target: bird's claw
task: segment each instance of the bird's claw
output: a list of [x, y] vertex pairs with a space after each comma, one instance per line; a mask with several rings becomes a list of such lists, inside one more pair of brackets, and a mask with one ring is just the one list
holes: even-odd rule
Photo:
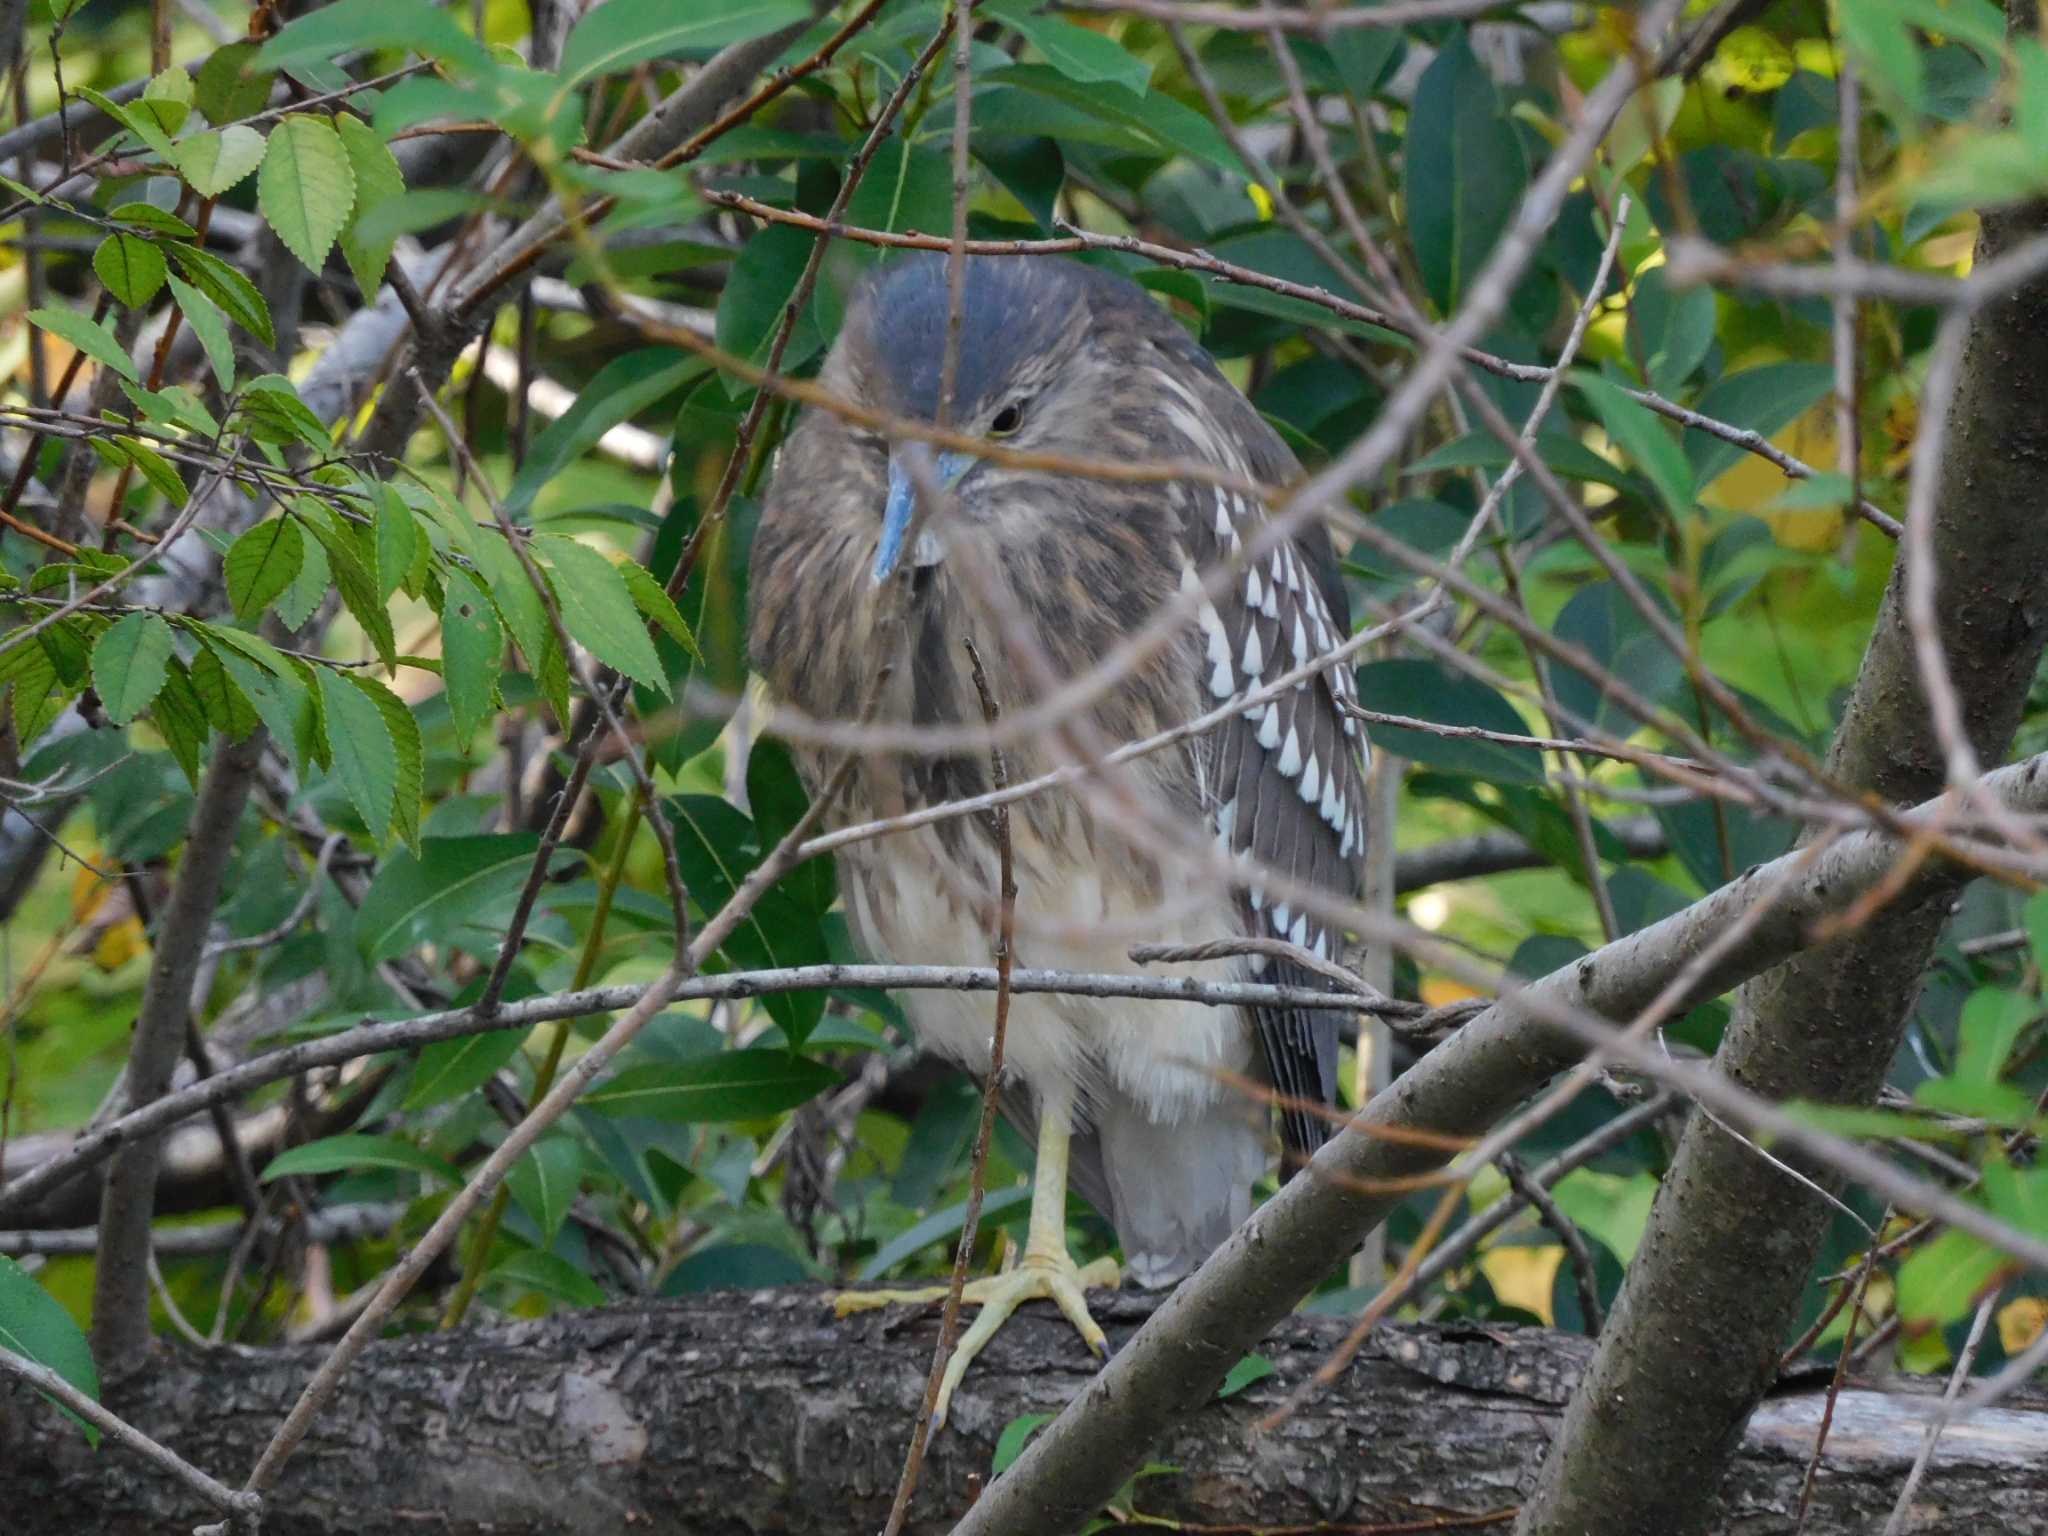
[[[1020, 1264], [1001, 1274], [973, 1279], [963, 1288], [962, 1300], [981, 1309], [949, 1357], [935, 1405], [931, 1433], [936, 1434], [946, 1421], [952, 1397], [970, 1364], [1009, 1316], [1027, 1300], [1052, 1300], [1098, 1358], [1107, 1358], [1109, 1341], [1089, 1313], [1084, 1294], [1088, 1288], [1115, 1289], [1121, 1278], [1115, 1260], [1105, 1257], [1079, 1267], [1065, 1252], [1027, 1254]], [[856, 1311], [897, 1303], [926, 1304], [946, 1298], [946, 1286], [921, 1289], [838, 1293], [833, 1299], [835, 1314], [842, 1318]]]

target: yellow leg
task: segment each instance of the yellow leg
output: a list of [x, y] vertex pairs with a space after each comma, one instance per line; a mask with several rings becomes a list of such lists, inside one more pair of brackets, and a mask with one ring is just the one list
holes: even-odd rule
[[[1088, 1313], [1083, 1292], [1089, 1288], [1115, 1289], [1121, 1278], [1115, 1261], [1106, 1257], [1078, 1267], [1066, 1249], [1065, 1208], [1072, 1102], [1070, 1090], [1062, 1090], [1042, 1098], [1031, 1210], [1023, 1259], [1005, 1274], [969, 1281], [962, 1299], [981, 1308], [974, 1322], [959, 1341], [943, 1375], [933, 1423], [934, 1432], [945, 1422], [952, 1395], [971, 1362], [1003, 1323], [1025, 1300], [1052, 1299], [1097, 1356], [1107, 1353], [1106, 1337]], [[945, 1297], [948, 1288], [943, 1287], [839, 1293], [834, 1299], [835, 1313], [842, 1317], [859, 1310], [896, 1303], [927, 1304]]]

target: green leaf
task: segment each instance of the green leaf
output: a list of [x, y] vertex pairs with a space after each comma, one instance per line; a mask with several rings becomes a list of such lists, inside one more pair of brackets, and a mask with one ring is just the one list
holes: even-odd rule
[[292, 582], [275, 602], [275, 611], [280, 621], [292, 632], [303, 627], [333, 588], [334, 582], [324, 546], [316, 539], [305, 543], [301, 568]]
[[487, 1278], [493, 1282], [538, 1292], [571, 1305], [586, 1307], [601, 1307], [607, 1299], [604, 1293], [587, 1275], [557, 1255], [536, 1250], [526, 1250], [515, 1254], [493, 1267]]
[[183, 241], [194, 240], [197, 236], [196, 229], [174, 214], [144, 202], [131, 201], [115, 206], [108, 215], [110, 219], [137, 229]]
[[222, 311], [203, 294], [173, 274], [167, 279], [173, 298], [208, 358], [217, 382], [224, 393], [233, 390], [235, 378], [235, 360], [232, 341]]
[[395, 234], [377, 241], [364, 239], [360, 231], [365, 212], [403, 196], [407, 190], [399, 164], [381, 137], [370, 125], [345, 113], [334, 120], [352, 170], [355, 184], [355, 206], [348, 226], [341, 235], [342, 252], [366, 304], [375, 301], [396, 238]]
[[[1832, 370], [1825, 364], [1785, 363], [1767, 365], [1723, 377], [1701, 395], [1695, 406], [1703, 414], [1770, 437], [1822, 399], [1832, 389]], [[1725, 471], [1746, 458], [1745, 449], [1720, 438], [1693, 431], [1687, 435], [1686, 446], [1696, 485], [1705, 490]]]
[[680, 645], [700, 664], [705, 660], [696, 640], [675, 604], [662, 586], [644, 567], [629, 559], [621, 561], [617, 567], [643, 616]]
[[334, 773], [375, 841], [382, 844], [391, 829], [399, 772], [397, 752], [381, 712], [368, 695], [331, 670], [322, 667], [317, 671], [319, 699], [325, 713], [327, 742], [333, 755]]
[[190, 666], [190, 681], [208, 723], [235, 741], [245, 740], [262, 720], [241, 689], [228, 674], [219, 656], [210, 647], [200, 646]]
[[374, 963], [423, 944], [441, 944], [466, 924], [482, 921], [495, 905], [517, 896], [540, 845], [534, 834], [423, 839], [417, 853], [395, 853], [376, 874], [356, 916], [356, 944], [366, 960]]
[[125, 106], [96, 90], [81, 86], [75, 92], [132, 134], [168, 164], [176, 158], [173, 145], [153, 113], [145, 108]]
[[1233, 1366], [1218, 1389], [1216, 1396], [1218, 1400], [1226, 1399], [1274, 1373], [1277, 1368], [1268, 1358], [1256, 1353], [1250, 1353]]
[[295, 518], [279, 516], [248, 529], [232, 544], [222, 566], [228, 593], [236, 616], [245, 622], [253, 620], [289, 587], [303, 565], [306, 540]]
[[79, 351], [129, 380], [140, 382], [139, 369], [108, 328], [83, 314], [63, 308], [46, 307], [29, 311], [27, 317], [30, 321], [66, 341]]
[[[860, 1283], [867, 1284], [882, 1278], [898, 1265], [933, 1244], [954, 1237], [964, 1225], [965, 1206], [963, 1202], [932, 1213], [888, 1241], [863, 1265], [857, 1277]], [[981, 1214], [984, 1225], [1025, 1204], [1031, 1198], [1029, 1189], [1013, 1189], [989, 1192], [983, 1204]]]
[[409, 49], [426, 57], [457, 63], [473, 69], [490, 65], [489, 56], [482, 44], [462, 31], [445, 11], [426, 5], [393, 4], [391, 0], [338, 0], [289, 23], [261, 49], [255, 61], [260, 68], [279, 69], [305, 64], [325, 64], [343, 54], [370, 49]]
[[1134, 93], [1143, 93], [1151, 83], [1151, 66], [1103, 34], [1053, 16], [1035, 13], [1035, 0], [999, 0], [980, 9], [995, 16], [1037, 48], [1049, 64], [1067, 78], [1081, 84], [1111, 84]]
[[604, 663], [633, 680], [668, 694], [669, 684], [651, 640], [636, 615], [637, 611], [630, 591], [618, 568], [599, 551], [565, 536], [539, 536], [532, 541], [535, 554], [547, 564], [564, 624], [573, 638]]
[[989, 1475], [991, 1479], [1001, 1476], [1020, 1456], [1034, 1433], [1055, 1416], [1051, 1412], [1018, 1415], [1007, 1423], [999, 1436], [992, 1460]]
[[585, 1094], [584, 1105], [609, 1115], [641, 1117], [686, 1124], [753, 1120], [800, 1106], [839, 1080], [837, 1074], [820, 1062], [775, 1049], [750, 1049], [726, 1052], [683, 1063], [653, 1063], [626, 1069]]
[[1697, 499], [1692, 470], [1679, 444], [1650, 411], [1612, 382], [1589, 373], [1579, 373], [1573, 381], [1596, 408], [1611, 439], [1627, 454], [1633, 463], [1648, 476], [1670, 513], [1681, 518], [1691, 512]]
[[1951, 1227], [1909, 1255], [1898, 1271], [1897, 1308], [1908, 1324], [1945, 1326], [1967, 1315], [1981, 1295], [2015, 1264], [2006, 1254], [1976, 1236]]
[[[325, 549], [333, 579], [350, 614], [363, 629], [387, 667], [396, 666], [396, 640], [388, 612], [376, 591], [375, 584], [349, 535], [333, 526], [322, 508], [306, 517], [306, 522]], [[310, 502], [303, 500], [298, 505], [308, 507]]]
[[[1366, 708], [1457, 727], [1475, 727], [1503, 734], [1528, 734], [1528, 724], [1500, 694], [1478, 681], [1453, 672], [1433, 661], [1416, 658], [1373, 662], [1357, 668], [1359, 699]], [[1404, 759], [1442, 770], [1498, 783], [1535, 784], [1542, 782], [1542, 759], [1538, 752], [1480, 739], [1437, 735], [1410, 728], [1375, 724], [1369, 730], [1375, 746]]]
[[694, 0], [690, 6], [673, 8], [629, 4], [615, 8], [600, 6], [586, 13], [563, 44], [560, 72], [562, 91], [569, 91], [601, 75], [616, 73], [650, 59], [672, 56], [684, 50], [723, 46], [808, 20], [811, 10], [799, 0]]
[[311, 271], [319, 272], [355, 204], [355, 179], [348, 150], [326, 119], [308, 114], [290, 114], [271, 132], [259, 174], [258, 199], [261, 212], [279, 238]]
[[1917, 1104], [2007, 1124], [2022, 1124], [2032, 1118], [2031, 1096], [2000, 1081], [2008, 1059], [2023, 1030], [2038, 1014], [2039, 1008], [2023, 993], [1988, 987], [1975, 990], [1964, 1002], [1958, 1024], [1958, 1056], [1951, 1075], [1920, 1082], [1913, 1095]]
[[269, 1161], [260, 1177], [267, 1182], [288, 1175], [314, 1175], [376, 1168], [416, 1172], [459, 1186], [463, 1182], [459, 1171], [446, 1160], [396, 1137], [354, 1133], [333, 1136], [288, 1149]]
[[1428, 67], [1416, 87], [1404, 152], [1404, 188], [1410, 244], [1432, 301], [1442, 316], [1454, 312], [1512, 216], [1530, 177], [1525, 149], [1487, 71], [1473, 53], [1461, 30]]
[[513, 1198], [542, 1231], [544, 1244], [552, 1245], [576, 1196], [583, 1174], [583, 1156], [579, 1145], [567, 1136], [553, 1135], [536, 1142], [510, 1169], [505, 1180]]
[[274, 346], [276, 338], [267, 305], [249, 279], [221, 259], [195, 246], [172, 247], [172, 257], [194, 287], [221, 310], [229, 320], [241, 326], [266, 346]]
[[[0, 1254], [0, 1348], [47, 1368], [95, 1402], [100, 1398], [99, 1380], [88, 1342], [68, 1312], [13, 1258]], [[97, 1446], [100, 1432], [64, 1411], [82, 1425], [89, 1442]]]
[[236, 124], [218, 130], [196, 134], [177, 145], [176, 168], [200, 196], [218, 197], [231, 189], [260, 167], [266, 157], [266, 140], [253, 128]]
[[[1049, 114], [1009, 113], [1010, 121], [1000, 124], [1003, 132], [1061, 136], [1078, 123], [1084, 127], [1089, 119], [1110, 130], [1112, 141], [1127, 145], [1132, 151], [1163, 159], [1194, 156], [1232, 176], [1242, 177], [1246, 170], [1207, 117], [1158, 90], [1138, 94], [1077, 83], [1050, 65], [1020, 64], [991, 70], [985, 79], [989, 87], [1013, 87], [1007, 92], [990, 91], [990, 105], [1000, 111], [1003, 96], [1039, 98], [1056, 109]], [[972, 111], [977, 132], [983, 127], [983, 92], [978, 82]]]
[[151, 487], [176, 506], [183, 507], [189, 498], [189, 491], [173, 466], [151, 446], [134, 437], [122, 435], [111, 440], [111, 446], [117, 449]]
[[404, 701], [388, 687], [373, 678], [351, 672], [347, 680], [375, 706], [389, 734], [396, 760], [393, 806], [393, 826], [407, 846], [418, 851], [421, 801], [424, 787], [422, 738], [416, 719]]
[[[714, 337], [720, 349], [756, 364], [765, 362], [782, 315], [805, 269], [814, 240], [807, 232], [785, 225], [773, 225], [749, 239], [734, 262], [718, 304]], [[783, 356], [784, 369], [796, 368], [824, 343], [809, 307], [799, 317]]]
[[1713, 291], [1703, 285], [1674, 290], [1664, 267], [1659, 266], [1638, 277], [1629, 307], [1629, 323], [1651, 390], [1673, 396], [1704, 360], [1714, 344], [1717, 313]]
[[13, 691], [12, 716], [17, 739], [25, 748], [52, 725], [77, 690], [61, 681], [45, 647], [31, 643], [16, 651], [0, 655], [0, 662], [13, 661], [9, 669]]
[[442, 649], [445, 689], [455, 736], [465, 747], [493, 710], [504, 647], [503, 632], [488, 598], [465, 572], [450, 569], [444, 581], [445, 597], [442, 613]]
[[1894, 113], [1915, 120], [1927, 112], [1926, 76], [1919, 46], [1900, 8], [1889, 0], [1858, 0], [1843, 7], [1837, 22], [1849, 52]]
[[524, 1041], [524, 1032], [517, 1029], [501, 1029], [430, 1043], [422, 1048], [401, 1108], [409, 1111], [427, 1108], [457, 1098], [482, 1086], [519, 1053]]
[[210, 124], [228, 124], [265, 110], [275, 78], [274, 72], [255, 67], [260, 44], [250, 41], [232, 43], [215, 50], [200, 67], [195, 80], [195, 102]]
[[658, 347], [632, 351], [607, 363], [579, 392], [570, 409], [539, 433], [503, 502], [506, 515], [516, 521], [524, 517], [539, 491], [597, 442], [606, 431], [640, 413], [705, 371], [703, 363], [676, 348]]
[[173, 649], [173, 634], [167, 622], [155, 613], [130, 613], [103, 633], [92, 652], [92, 683], [110, 720], [126, 725], [147, 708], [162, 688]]
[[415, 558], [419, 534], [412, 510], [394, 488], [387, 484], [379, 486], [374, 515], [374, 534], [376, 558], [376, 588], [381, 598], [388, 600], [406, 578]]
[[125, 306], [135, 309], [147, 305], [163, 286], [168, 270], [165, 256], [152, 242], [134, 235], [115, 233], [106, 237], [96, 249], [93, 258], [94, 270], [108, 291]]

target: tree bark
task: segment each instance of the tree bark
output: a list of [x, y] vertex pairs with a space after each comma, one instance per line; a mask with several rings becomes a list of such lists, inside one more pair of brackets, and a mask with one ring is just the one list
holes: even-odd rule
[[[1647, 1231], [1591, 1368], [1518, 1531], [1576, 1536], [1704, 1529], [1711, 1517], [1703, 1496], [1733, 1453], [1745, 1420], [1767, 1387], [1830, 1218], [1830, 1206], [1703, 1116], [1695, 1115], [1655, 1201]], [[2037, 280], [1976, 316], [1952, 401], [1933, 532], [1941, 607], [1938, 626], [1970, 740], [1981, 760], [1995, 763], [2008, 749], [2048, 633], [2048, 529], [2040, 474], [2048, 459], [2048, 280]], [[1844, 941], [1803, 956], [1744, 987], [1716, 1062], [1723, 1073], [1765, 1099], [1869, 1104], [1887, 1075], [1948, 907], [1932, 893], [1895, 900]], [[1905, 615], [1903, 559], [1895, 566], [1860, 674], [1829, 755], [1829, 770], [1848, 785], [1902, 805], [1938, 793], [1947, 777]], [[1985, 214], [1976, 260], [1981, 265], [2048, 228], [2048, 204]], [[2032, 0], [2008, 0], [2014, 32], [2030, 36], [2037, 20]], [[1809, 1165], [1805, 1170], [1830, 1189], [1841, 1181]]]
[[[887, 1512], [936, 1330], [935, 1310], [893, 1309], [836, 1323], [820, 1292], [776, 1290], [563, 1314], [540, 1321], [386, 1340], [370, 1347], [268, 1499], [264, 1536], [674, 1532], [697, 1536], [873, 1532]], [[1271, 1434], [1254, 1429], [1324, 1360], [1345, 1327], [1335, 1319], [1291, 1318], [1261, 1346], [1275, 1373], [1187, 1420], [1157, 1455], [1177, 1470], [1137, 1481], [1136, 1508], [1165, 1519], [1219, 1525], [1363, 1526], [1458, 1514], [1485, 1530], [1518, 1501], [1589, 1353], [1588, 1340], [1538, 1329], [1405, 1326], [1380, 1330], [1341, 1379]], [[0, 1503], [14, 1536], [150, 1533], [186, 1528], [207, 1514], [189, 1491], [129, 1454], [89, 1450], [75, 1427], [16, 1383], [0, 1381]], [[324, 1351], [165, 1349], [108, 1400], [128, 1420], [226, 1482], [238, 1481]], [[1035, 1304], [1004, 1328], [967, 1377], [946, 1430], [934, 1444], [908, 1530], [919, 1535], [948, 1531], [987, 1475], [998, 1436], [1017, 1415], [1054, 1410], [1093, 1372], [1093, 1362], [1064, 1322]], [[2048, 1534], [2048, 1398], [2036, 1396], [1950, 1427], [1920, 1494], [1916, 1512], [1941, 1528]], [[1936, 1397], [1855, 1386], [1841, 1394], [1807, 1532], [1863, 1532], [1888, 1509], [1920, 1443]], [[1826, 1383], [1819, 1377], [1771, 1400], [1752, 1423], [1716, 1512], [1751, 1536], [1790, 1531]], [[1157, 1298], [1123, 1294], [1097, 1307], [1113, 1341], [1128, 1336]]]

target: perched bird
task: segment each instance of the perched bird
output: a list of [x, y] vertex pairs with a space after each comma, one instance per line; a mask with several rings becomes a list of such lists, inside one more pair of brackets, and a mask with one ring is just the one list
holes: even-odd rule
[[[1044, 697], [1043, 670], [1074, 678], [1179, 600], [1186, 625], [1092, 701], [1076, 728], [1107, 747], [1161, 733], [1332, 649], [1350, 634], [1348, 606], [1327, 534], [1318, 524], [1248, 562], [1244, 552], [1267, 514], [1255, 500], [1199, 480], [1109, 482], [925, 448], [813, 408], [782, 447], [752, 550], [750, 651], [772, 694], [814, 716], [924, 726], [978, 724], [983, 717], [965, 642], [973, 641], [1006, 717]], [[1029, 1237], [1017, 1268], [969, 1286], [982, 1311], [948, 1368], [946, 1397], [981, 1344], [1021, 1300], [1052, 1298], [1099, 1353], [1105, 1345], [1081, 1292], [1119, 1281], [1111, 1261], [1078, 1268], [1067, 1251], [1067, 1179], [1113, 1222], [1130, 1274], [1145, 1287], [1176, 1282], [1249, 1214], [1252, 1186], [1268, 1165], [1268, 1113], [1228, 1073], [1262, 1078], [1281, 1099], [1284, 1142], [1297, 1159], [1318, 1147], [1335, 1090], [1340, 1013], [1296, 1008], [1217, 1009], [1190, 1003], [1021, 994], [1011, 1003], [1005, 1053], [1006, 1107], [1038, 1135]], [[1284, 485], [1300, 471], [1282, 440], [1158, 301], [1120, 276], [1063, 260], [968, 258], [951, 411], [940, 411], [950, 301], [947, 259], [917, 255], [880, 270], [855, 294], [819, 382], [868, 412], [951, 428], [1024, 453], [1090, 460], [1203, 462], [1244, 481]], [[1119, 771], [1116, 781], [1164, 824], [1341, 898], [1356, 896], [1364, 852], [1363, 732], [1344, 708], [1355, 686], [1341, 662]], [[1124, 971], [1129, 944], [1268, 936], [1334, 959], [1339, 938], [1316, 917], [1250, 883], [1188, 878], [1141, 817], [1105, 816], [1070, 789], [1012, 805], [1018, 964]], [[998, 847], [986, 815], [961, 815], [841, 849], [841, 891], [856, 935], [878, 958], [905, 964], [985, 963], [995, 929]], [[992, 787], [986, 750], [863, 755], [832, 814], [841, 823], [946, 803]], [[904, 1001], [922, 1043], [981, 1073], [989, 1064], [992, 1009], [986, 994], [914, 991]], [[1035, 734], [1006, 748], [1013, 780], [1071, 761], [1076, 730]], [[1188, 968], [1199, 974], [1316, 985], [1313, 975], [1283, 958], [1252, 955]], [[815, 793], [839, 754], [798, 753]], [[947, 493], [922, 533], [914, 530], [921, 487]], [[1187, 590], [1221, 569], [1229, 585], [1214, 601]], [[1017, 648], [1019, 632], [1039, 654], [1039, 684]], [[883, 1291], [842, 1305], [913, 1295]]]

